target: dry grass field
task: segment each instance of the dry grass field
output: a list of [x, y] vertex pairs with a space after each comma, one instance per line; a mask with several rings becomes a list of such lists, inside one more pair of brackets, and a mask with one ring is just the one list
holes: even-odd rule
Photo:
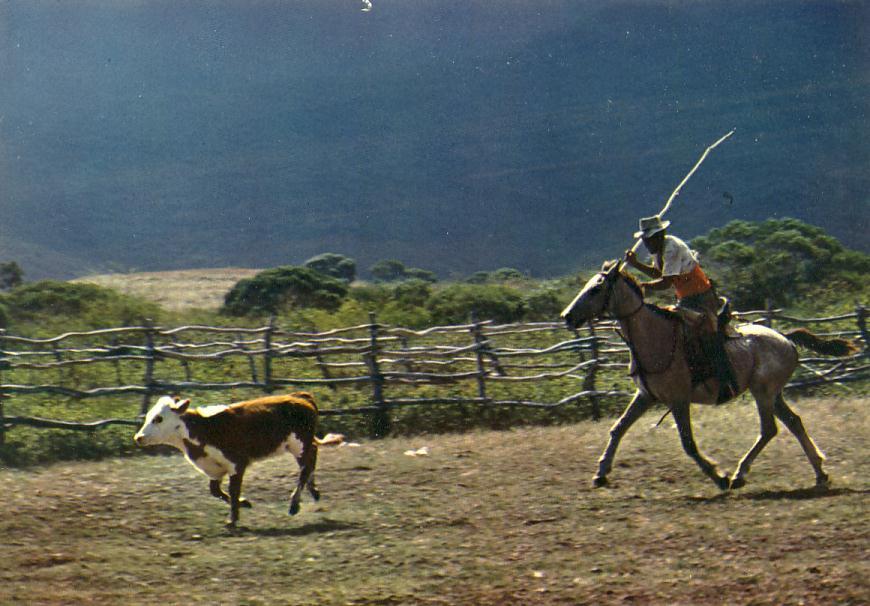
[[[323, 499], [316, 504], [306, 497], [300, 515], [290, 518], [285, 511], [296, 464], [289, 457], [265, 461], [249, 470], [244, 490], [255, 506], [242, 512], [241, 528], [230, 532], [223, 525], [227, 506], [207, 495], [206, 480], [179, 456], [157, 455], [0, 472], [0, 538], [0, 604], [25, 604], [440, 605], [724, 604], [785, 605], [870, 604], [870, 429], [866, 399], [804, 400], [795, 405], [812, 435], [826, 453], [833, 486], [821, 492], [813, 488], [813, 474], [794, 438], [782, 431], [756, 462], [744, 490], [721, 494], [682, 452], [671, 419], [652, 429], [659, 415], [650, 413], [627, 435], [607, 489], [592, 489], [590, 481], [609, 423], [584, 423], [555, 427], [389, 439], [322, 451], [318, 476]], [[745, 402], [719, 408], [694, 408], [698, 444], [730, 471], [755, 438], [757, 423], [753, 405]], [[429, 456], [406, 456], [404, 451], [428, 446]]]
[[217, 268], [168, 271], [108, 274], [88, 276], [73, 281], [77, 282], [90, 283], [114, 289], [125, 294], [138, 296], [157, 303], [170, 311], [181, 311], [192, 308], [209, 309], [216, 309], [223, 304], [225, 295], [239, 280], [252, 277], [263, 270], [238, 268]]

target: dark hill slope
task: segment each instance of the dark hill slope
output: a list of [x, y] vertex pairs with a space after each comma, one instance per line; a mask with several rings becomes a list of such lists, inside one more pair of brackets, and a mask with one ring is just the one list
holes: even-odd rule
[[[379, 259], [394, 258], [447, 275], [510, 265], [539, 275], [561, 273], [626, 248], [639, 215], [655, 213], [706, 145], [733, 127], [738, 130], [690, 182], [670, 214], [687, 238], [735, 218], [754, 220], [787, 214], [819, 225], [851, 247], [866, 250], [870, 165], [867, 118], [870, 83], [867, 4], [860, 2], [645, 2], [378, 0], [372, 13], [361, 13], [353, 0], [292, 3], [270, 0], [245, 3], [230, 1], [205, 3], [3, 3], [0, 7], [0, 80], [13, 85], [0, 87], [0, 201], [5, 233], [15, 237], [3, 250], [33, 274], [69, 276], [69, 259], [81, 260], [82, 270], [111, 266], [158, 269], [233, 265], [261, 267], [297, 262], [326, 250], [348, 254], [364, 268]], [[28, 250], [56, 252], [57, 264], [33, 263]]]

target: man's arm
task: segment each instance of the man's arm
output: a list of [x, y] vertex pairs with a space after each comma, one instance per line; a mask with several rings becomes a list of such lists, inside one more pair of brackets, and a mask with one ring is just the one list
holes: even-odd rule
[[663, 276], [663, 277], [649, 281], [639, 283], [644, 289], [648, 289], [657, 291], [669, 289], [672, 285], [674, 278], [673, 276]]
[[625, 253], [625, 261], [630, 265], [656, 281], [662, 279], [662, 272], [654, 266], [645, 264], [638, 259], [637, 255], [634, 251], [630, 250]]

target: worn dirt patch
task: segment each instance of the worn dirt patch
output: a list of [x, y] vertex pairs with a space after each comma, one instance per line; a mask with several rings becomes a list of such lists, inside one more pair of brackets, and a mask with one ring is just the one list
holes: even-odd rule
[[[357, 604], [503, 605], [508, 604], [867, 604], [870, 600], [868, 565], [870, 457], [866, 399], [799, 401], [796, 406], [809, 431], [828, 456], [827, 468], [835, 483], [829, 490], [814, 490], [812, 471], [793, 437], [782, 431], [759, 458], [743, 491], [721, 494], [683, 453], [670, 421], [652, 430], [658, 415], [651, 413], [631, 430], [618, 456], [610, 489], [592, 489], [589, 482], [607, 435], [608, 423], [386, 440], [321, 452], [318, 482], [324, 497], [318, 504], [307, 498], [298, 517], [286, 516], [287, 501], [296, 466], [289, 456], [254, 465], [245, 481], [245, 493], [255, 506], [242, 511], [242, 528], [225, 530], [226, 505], [208, 496], [206, 480], [178, 456], [153, 456], [0, 472], [0, 537], [0, 604]], [[700, 447], [730, 470], [755, 438], [757, 423], [753, 405], [746, 403], [720, 408], [696, 408], [693, 415]], [[411, 457], [402, 453], [427, 446], [429, 455]]]

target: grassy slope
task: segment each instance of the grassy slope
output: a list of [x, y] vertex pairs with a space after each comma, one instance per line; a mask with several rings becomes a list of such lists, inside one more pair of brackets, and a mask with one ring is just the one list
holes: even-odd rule
[[223, 304], [224, 296], [239, 280], [252, 277], [261, 270], [240, 268], [205, 268], [199, 269], [152, 272], [119, 273], [109, 274], [91, 275], [72, 281], [90, 283], [117, 290], [125, 294], [141, 297], [159, 304], [168, 311], [180, 311], [193, 308], [216, 309]]
[[[861, 604], [870, 601], [866, 559], [870, 519], [867, 496], [870, 489], [870, 433], [865, 400], [798, 400], [797, 407], [809, 431], [826, 453], [834, 487], [825, 493], [811, 490], [813, 475], [794, 438], [781, 433], [758, 459], [745, 490], [721, 495], [682, 452], [671, 423], [651, 430], [652, 416], [645, 417], [629, 434], [616, 462], [612, 488], [593, 491], [588, 483], [607, 435], [607, 424], [583, 423], [568, 426], [387, 440], [322, 452], [318, 478], [324, 498], [318, 505], [306, 499], [299, 517], [287, 518], [286, 504], [295, 465], [287, 457], [261, 463], [250, 471], [245, 488], [255, 507], [242, 513], [243, 528], [231, 534], [222, 527], [227, 507], [207, 495], [206, 480], [176, 455], [48, 466], [40, 471], [0, 471], [4, 556], [0, 561], [0, 604], [166, 604], [449, 604], [453, 605], [552, 604]], [[752, 405], [696, 409], [695, 428], [700, 447], [730, 470], [754, 439], [757, 423]], [[428, 445], [431, 456], [411, 458], [403, 451]]]

